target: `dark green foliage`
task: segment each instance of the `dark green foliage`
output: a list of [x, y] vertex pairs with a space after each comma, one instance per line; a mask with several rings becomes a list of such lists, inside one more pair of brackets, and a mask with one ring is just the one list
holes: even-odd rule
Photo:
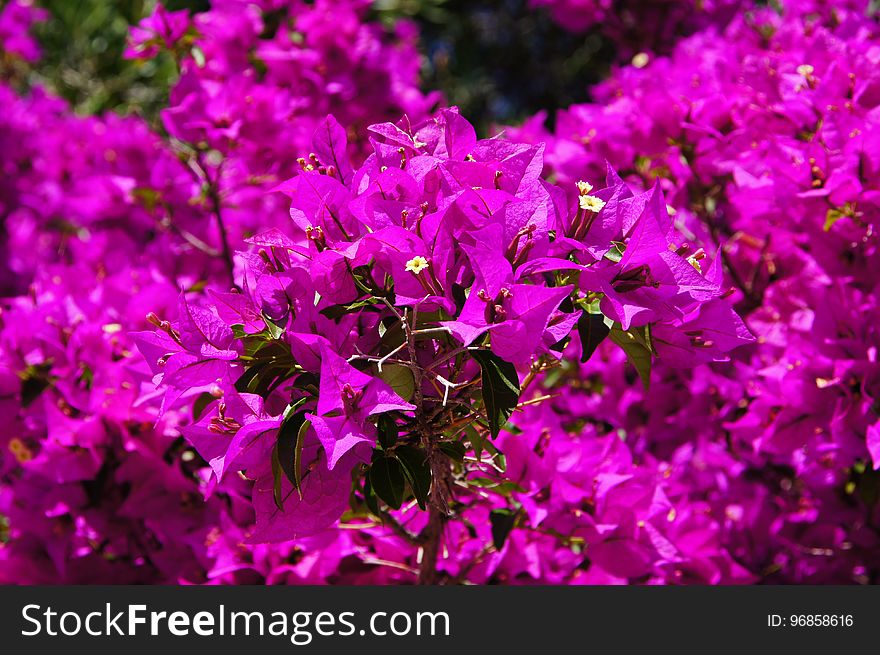
[[370, 484], [376, 495], [390, 507], [397, 510], [401, 507], [405, 493], [406, 481], [403, 468], [400, 462], [396, 459], [378, 454], [374, 458], [369, 473]]
[[581, 343], [582, 349], [581, 362], [588, 361], [599, 345], [609, 335], [610, 329], [605, 323], [603, 314], [591, 314], [585, 310], [578, 319], [577, 328]]
[[588, 100], [588, 86], [604, 78], [614, 55], [611, 45], [597, 35], [572, 35], [556, 25], [545, 12], [528, 9], [526, 0], [377, 0], [373, 11], [389, 21], [401, 16], [412, 17], [419, 23], [426, 62], [423, 88], [442, 90], [449, 104], [457, 105], [482, 134], [489, 134], [493, 125], [516, 124], [540, 110], [547, 110], [551, 122], [557, 109]]
[[[425, 63], [423, 70], [423, 88], [442, 90], [448, 104], [458, 105], [483, 135], [490, 134], [493, 125], [515, 124], [540, 110], [547, 110], [551, 123], [556, 110], [589, 99], [587, 88], [604, 77], [615, 54], [609, 43], [596, 35], [573, 35], [558, 27], [544, 11], [529, 10], [525, 0], [375, 0], [370, 16], [391, 25], [400, 18], [412, 18], [419, 26]], [[83, 115], [111, 111], [140, 113], [155, 122], [160, 109], [167, 104], [168, 90], [177, 77], [176, 66], [167, 54], [146, 62], [125, 60], [122, 56], [129, 27], [151, 12], [155, 0], [39, 0], [51, 12], [51, 20], [35, 27], [44, 52], [33, 73], [33, 81], [44, 82]], [[169, 10], [188, 9], [194, 13], [209, 10], [211, 0], [164, 0]], [[266, 16], [267, 25], [272, 23], [272, 14]]]
[[520, 392], [518, 376], [514, 366], [488, 350], [474, 350], [469, 353], [480, 364], [482, 372], [482, 382], [481, 389], [490, 431], [493, 438], [497, 437], [501, 429], [507, 422], [518, 402]]
[[[167, 101], [169, 87], [176, 78], [176, 67], [169, 57], [161, 56], [155, 61], [142, 62], [123, 59], [128, 28], [150, 12], [154, 3], [148, 0], [38, 0], [50, 12], [51, 20], [35, 26], [34, 31], [42, 46], [42, 59], [36, 66], [34, 78], [45, 83], [59, 95], [68, 100], [78, 113], [93, 114], [111, 110], [123, 113], [133, 112], [154, 118]], [[207, 0], [168, 0], [163, 4], [170, 9], [206, 10], [209, 4]]]
[[507, 538], [514, 527], [517, 519], [517, 514], [513, 510], [503, 508], [499, 509], [493, 509], [490, 513], [490, 521], [494, 547], [499, 551], [502, 549]]

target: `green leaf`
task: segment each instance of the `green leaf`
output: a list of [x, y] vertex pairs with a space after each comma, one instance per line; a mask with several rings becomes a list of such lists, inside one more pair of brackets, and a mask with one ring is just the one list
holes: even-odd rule
[[515, 366], [487, 350], [474, 350], [469, 351], [472, 357], [480, 364], [482, 373], [482, 393], [491, 435], [495, 439], [502, 428], [507, 422], [519, 400], [520, 388]]
[[608, 335], [610, 330], [604, 321], [604, 315], [590, 313], [584, 310], [578, 320], [577, 327], [582, 347], [581, 362], [587, 362], [600, 344]]
[[250, 386], [257, 379], [263, 369], [267, 366], [267, 362], [262, 362], [246, 369], [233, 385], [238, 392], [243, 393], [248, 392]]
[[[490, 454], [496, 468], [501, 472], [505, 472], [507, 467], [506, 457], [494, 444], [487, 440], [484, 444], [486, 451]], [[523, 432], [517, 428], [510, 431], [514, 434], [520, 434]]]
[[353, 281], [358, 289], [369, 296], [373, 296], [373, 290], [370, 285], [373, 283], [369, 265], [364, 265], [354, 268], [351, 272]]
[[88, 390], [91, 390], [94, 380], [94, 371], [88, 366], [81, 362], [80, 367], [80, 372], [76, 379], [78, 384], [84, 387]]
[[485, 442], [484, 438], [480, 434], [473, 425], [468, 425], [465, 429], [468, 441], [478, 461], [481, 461], [483, 451]]
[[378, 433], [378, 441], [383, 450], [387, 450], [393, 447], [397, 442], [399, 432], [398, 427], [396, 422], [389, 413], [384, 413], [379, 415], [377, 423]]
[[284, 366], [276, 366], [271, 369], [270, 374], [263, 376], [261, 383], [257, 387], [257, 394], [265, 398], [267, 397], [284, 383], [289, 380], [295, 373], [295, 369]]
[[383, 365], [382, 370], [378, 375], [380, 379], [390, 386], [400, 397], [407, 401], [411, 399], [415, 390], [415, 385], [412, 371], [406, 366], [398, 364], [387, 363]]
[[652, 344], [651, 325], [647, 324], [639, 328], [632, 328], [631, 330], [639, 341], [647, 348], [652, 355], [656, 354]]
[[193, 403], [193, 420], [198, 421], [204, 411], [209, 404], [216, 399], [213, 395], [207, 392], [203, 392]]
[[570, 342], [571, 340], [571, 335], [567, 335], [561, 339], [557, 342], [549, 347], [551, 351], [562, 353]]
[[860, 499], [867, 507], [872, 508], [877, 504], [880, 499], [880, 471], [875, 470], [869, 466], [861, 466], [859, 467], [854, 467], [853, 479], [855, 483], [855, 489]]
[[308, 429], [311, 424], [305, 417], [306, 411], [300, 411], [289, 415], [283, 421], [278, 431], [276, 445], [279, 461], [279, 465], [284, 474], [301, 496], [301, 487], [302, 465], [301, 459], [304, 440]]
[[477, 477], [466, 480], [468, 485], [481, 488], [498, 494], [502, 496], [508, 497], [513, 493], [524, 493], [524, 489], [515, 483], [511, 481], [498, 480], [486, 477]]
[[266, 361], [273, 360], [277, 362], [295, 363], [291, 354], [289, 345], [273, 339], [268, 328], [260, 332], [255, 334], [246, 335], [243, 339], [244, 351], [242, 357], [243, 359], [248, 358], [256, 360]]
[[466, 451], [464, 444], [458, 441], [440, 441], [437, 445], [442, 452], [452, 459], [459, 462], [463, 461]]
[[241, 393], [252, 393], [266, 397], [297, 373], [296, 363], [291, 356], [288, 347], [281, 343], [255, 340], [246, 344], [247, 357], [253, 360], [235, 383], [235, 389]]
[[130, 194], [132, 198], [140, 202], [145, 209], [152, 211], [158, 206], [162, 199], [161, 193], [155, 189], [147, 187], [137, 187], [131, 190]]
[[373, 515], [378, 516], [380, 515], [380, 511], [377, 500], [378, 500], [376, 494], [371, 485], [369, 475], [366, 475], [364, 482], [364, 500], [367, 507]]
[[628, 331], [622, 331], [616, 323], [609, 333], [610, 339], [624, 350], [628, 360], [635, 368], [639, 375], [646, 390], [649, 388], [652, 357], [652, 351], [650, 333], [648, 327], [632, 328]]
[[33, 365], [29, 365], [24, 371], [18, 374], [21, 380], [21, 386], [22, 406], [27, 407], [35, 401], [45, 389], [49, 387], [52, 382], [49, 376], [52, 366], [51, 361], [47, 361], [40, 364]]
[[303, 469], [302, 462], [302, 455], [304, 442], [307, 431], [311, 424], [311, 421], [306, 421], [301, 425], [297, 435], [296, 447], [294, 454], [294, 468], [295, 478], [294, 485], [301, 500], [302, 498], [302, 473]]
[[604, 257], [609, 260], [616, 263], [621, 260], [626, 249], [626, 244], [619, 242], [612, 242], [614, 247], [605, 253]]
[[399, 509], [402, 505], [406, 484], [404, 472], [400, 462], [393, 458], [380, 456], [374, 459], [369, 472], [369, 481], [377, 496], [393, 509]]
[[301, 390], [306, 390], [310, 387], [314, 387], [315, 390], [319, 389], [320, 380], [318, 376], [310, 372], [304, 372], [297, 375], [293, 383], [294, 387]]
[[262, 318], [267, 328], [269, 336], [273, 339], [276, 340], [280, 339], [284, 332], [284, 327], [278, 324], [271, 319], [263, 312]]
[[379, 350], [380, 354], [384, 354], [403, 343], [406, 338], [405, 332], [402, 324], [398, 318], [392, 316], [382, 319], [377, 326], [377, 330], [380, 337]]
[[346, 304], [339, 304], [330, 306], [323, 309], [319, 312], [323, 315], [332, 320], [336, 320], [347, 314], [354, 312], [367, 307], [371, 307], [377, 304], [380, 300], [372, 296], [365, 298]]
[[834, 208], [829, 208], [826, 213], [825, 223], [824, 221], [823, 230], [828, 233], [838, 221], [843, 218], [845, 214], [841, 210]]
[[453, 283], [451, 287], [451, 293], [459, 314], [467, 299], [467, 296], [463, 287], [457, 283]]
[[301, 398], [295, 401], [288, 404], [283, 413], [283, 419], [285, 420], [289, 418], [295, 414], [308, 400], [308, 398]]
[[499, 551], [503, 548], [507, 538], [514, 527], [517, 519], [517, 513], [512, 510], [504, 508], [490, 510], [490, 516], [491, 532], [495, 549]]
[[283, 474], [280, 462], [278, 442], [272, 449], [271, 460], [273, 479], [273, 496], [274, 502], [279, 511], [284, 511], [283, 507], [282, 488], [282, 478]]
[[427, 500], [432, 482], [432, 476], [426, 453], [423, 449], [413, 446], [404, 444], [396, 447], [393, 452], [403, 467], [403, 472], [417, 502], [420, 508], [424, 510], [427, 506]]

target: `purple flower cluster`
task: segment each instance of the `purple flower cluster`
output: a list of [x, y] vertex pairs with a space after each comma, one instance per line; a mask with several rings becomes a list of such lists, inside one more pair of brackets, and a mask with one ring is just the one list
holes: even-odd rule
[[35, 7], [31, 0], [11, 0], [0, 9], [0, 59], [7, 57], [16, 57], [28, 62], [36, 61], [40, 56], [39, 45], [30, 33], [33, 24], [46, 20], [48, 14], [44, 9]]
[[[148, 189], [185, 209], [198, 190], [180, 163], [138, 119], [84, 119], [72, 116], [63, 103], [36, 90], [25, 100], [3, 87], [0, 139], [3, 143], [3, 292], [6, 297], [0, 319], [0, 373], [3, 410], [1, 514], [4, 518], [4, 545], [0, 550], [0, 580], [7, 582], [144, 582], [197, 578], [206, 563], [199, 547], [210, 522], [195, 478], [186, 472], [170, 429], [155, 425], [156, 411], [140, 397], [140, 380], [128, 331], [144, 322], [144, 306], [163, 306], [176, 300], [178, 283], [221, 269], [204, 257], [197, 265], [175, 233], [161, 225], [160, 210], [146, 201]], [[180, 213], [180, 220], [204, 223], [192, 209], [190, 217]]]
[[[181, 291], [230, 286], [227, 244], [260, 226], [283, 225], [286, 217], [263, 213], [273, 198], [266, 192], [293, 163], [265, 155], [305, 147], [323, 111], [331, 83], [340, 102], [352, 105], [351, 120], [373, 120], [419, 112], [424, 96], [418, 91], [412, 30], [391, 34], [361, 20], [363, 3], [320, 4], [283, 3], [270, 9], [285, 14], [276, 39], [287, 44], [286, 58], [336, 62], [323, 74], [304, 79], [304, 66], [269, 77], [254, 57], [243, 56], [252, 66], [225, 61], [225, 51], [198, 50], [202, 32], [185, 16], [158, 9], [143, 29], [169, 22], [160, 47], [173, 51], [184, 71], [174, 98], [237, 84], [235, 116], [235, 135], [225, 123], [217, 101], [206, 95], [196, 102], [217, 116], [169, 123], [170, 137], [158, 136], [138, 117], [75, 117], [64, 103], [36, 86], [23, 97], [7, 86], [0, 86], [0, 296], [0, 375], [3, 430], [0, 447], [0, 576], [2, 582], [196, 582], [239, 579], [212, 544], [253, 520], [248, 485], [227, 484], [223, 493], [204, 500], [208, 481], [199, 458], [186, 447], [177, 427], [192, 420], [192, 409], [161, 414], [161, 400], [129, 333], [147, 328], [149, 311], [175, 316]], [[258, 31], [262, 14], [244, 5], [219, 6], [196, 21], [205, 29], [248, 38], [254, 51], [269, 41]], [[15, 1], [3, 9], [4, 51], [24, 41], [28, 25], [44, 12]], [[257, 113], [250, 97], [277, 97]], [[381, 104], [364, 90], [378, 83], [383, 84]]]
[[370, 2], [362, 0], [268, 1], [222, 0], [213, 2], [211, 11], [190, 17], [186, 11], [169, 12], [160, 5], [132, 31], [126, 56], [143, 59], [167, 51], [178, 61], [181, 77], [170, 93], [169, 107], [162, 112], [162, 123], [176, 149], [190, 156], [206, 189], [206, 198], [230, 226], [223, 247], [228, 258], [228, 247], [263, 224], [266, 216], [283, 214], [283, 208], [266, 191], [299, 169], [297, 159], [307, 152], [314, 131], [323, 117], [332, 113], [349, 129], [352, 156], [360, 160], [370, 147], [362, 137], [368, 124], [405, 114], [419, 121], [440, 101], [439, 93], [423, 94], [418, 88], [419, 56], [415, 46], [417, 33], [413, 25], [401, 20], [392, 31], [363, 19]]
[[[657, 497], [657, 475], [633, 475], [625, 452], [611, 456], [619, 437], [604, 438], [558, 489], [549, 465], [575, 441], [589, 451], [593, 435], [569, 432], [555, 410], [532, 413], [548, 394], [526, 392], [532, 382], [549, 386], [547, 371], [560, 371], [571, 333], [580, 335], [569, 350], [586, 361], [606, 334], [621, 346], [647, 381], [654, 356], [674, 366], [726, 359], [726, 352], [753, 339], [724, 297], [719, 266], [679, 238], [658, 187], [635, 195], [612, 171], [601, 191], [583, 180], [572, 186], [577, 199], [569, 204], [564, 191], [541, 180], [544, 147], [477, 139], [472, 127], [454, 110], [446, 110], [416, 126], [407, 120], [370, 126], [374, 151], [358, 170], [349, 165], [345, 130], [331, 117], [317, 128], [311, 152], [298, 175], [276, 188], [291, 199], [290, 224], [249, 238], [256, 250], [238, 254], [244, 265], [240, 291], [210, 294], [203, 300], [182, 296], [175, 323], [152, 314], [156, 330], [134, 336], [164, 394], [164, 412], [203, 398], [204, 410], [181, 432], [210, 465], [217, 488], [240, 471], [252, 481], [256, 525], [244, 535], [250, 543], [278, 542], [320, 535], [347, 513], [352, 523], [376, 516], [396, 526], [401, 544], [380, 558], [411, 570], [420, 559], [416, 547], [455, 550], [462, 557], [433, 555], [439, 572], [450, 579], [495, 576], [516, 578], [529, 571], [537, 581], [564, 581], [575, 575], [583, 547], [607, 553], [592, 574], [635, 578], [661, 572], [665, 558], [642, 525], [664, 512], [657, 539], [663, 540], [672, 506]], [[562, 548], [567, 565], [547, 553], [558, 572], [518, 560], [523, 544], [469, 531], [467, 525], [492, 522], [522, 529], [530, 548]], [[721, 555], [707, 581], [727, 580], [736, 567]], [[623, 523], [616, 526], [578, 508], [595, 502]], [[597, 492], [603, 483], [615, 501]], [[633, 504], [634, 496], [645, 495], [646, 505]], [[544, 534], [532, 545], [528, 533]], [[445, 530], [433, 534], [435, 518]]]
[[[588, 412], [632, 436], [626, 440], [640, 456], [663, 459], [673, 470], [683, 466], [683, 486], [722, 527], [722, 541], [741, 564], [763, 579], [790, 582], [862, 582], [876, 579], [880, 518], [877, 493], [880, 463], [880, 333], [876, 330], [880, 157], [880, 27], [861, 5], [793, 0], [779, 13], [766, 8], [737, 18], [721, 34], [711, 29], [681, 42], [669, 57], [622, 69], [595, 90], [596, 104], [573, 106], [559, 115], [555, 135], [545, 133], [540, 115], [513, 133], [515, 138], [547, 142], [548, 175], [564, 184], [611, 162], [636, 189], [660, 184], [680, 227], [706, 249], [720, 248], [725, 280], [735, 288], [735, 305], [758, 341], [735, 352], [730, 364], [701, 366], [686, 372], [663, 369], [649, 396], [628, 388], [628, 401]], [[618, 383], [604, 371], [596, 372], [605, 394]]]
[[[597, 25], [635, 59], [591, 91], [595, 102], [563, 110], [549, 134], [542, 114], [495, 138], [481, 139], [455, 108], [437, 110], [441, 96], [418, 89], [417, 31], [407, 20], [388, 26], [368, 21], [368, 0], [215, 0], [204, 14], [156, 9], [130, 32], [127, 58], [171, 57], [180, 71], [157, 131], [138, 117], [81, 117], [41, 88], [0, 87], [0, 583], [279, 583], [730, 584], [764, 582], [877, 582], [880, 567], [880, 392], [877, 225], [880, 209], [880, 26], [856, 0], [786, 0], [780, 8], [744, 8], [742, 2], [688, 3], [608, 4], [542, 1], [572, 31]], [[20, 68], [39, 54], [27, 31], [44, 13], [21, 0], [0, 11], [0, 55]], [[656, 42], [644, 38], [648, 24], [659, 26]]]

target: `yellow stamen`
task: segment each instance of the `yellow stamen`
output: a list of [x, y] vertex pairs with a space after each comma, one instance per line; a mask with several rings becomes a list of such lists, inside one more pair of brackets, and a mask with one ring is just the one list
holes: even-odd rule
[[33, 454], [29, 448], [18, 438], [13, 438], [8, 445], [9, 450], [19, 463], [24, 463], [33, 459]]

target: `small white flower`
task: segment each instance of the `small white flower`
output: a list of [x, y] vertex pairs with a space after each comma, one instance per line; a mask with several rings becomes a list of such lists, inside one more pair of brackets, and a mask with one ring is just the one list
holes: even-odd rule
[[423, 270], [429, 267], [428, 261], [425, 257], [419, 256], [415, 256], [406, 263], [405, 271], [410, 271], [417, 275]]
[[579, 198], [579, 205], [581, 209], [587, 210], [596, 213], [600, 212], [606, 203], [598, 197], [590, 195], [581, 195]]
[[650, 61], [650, 58], [648, 54], [644, 52], [639, 52], [633, 57], [631, 62], [633, 67], [640, 69], [646, 67]]
[[803, 64], [798, 66], [796, 70], [798, 74], [804, 77], [807, 77], [813, 74], [814, 70], [813, 66], [809, 64]]
[[576, 183], [580, 195], [588, 195], [593, 188], [593, 185], [585, 181], [581, 180]]

